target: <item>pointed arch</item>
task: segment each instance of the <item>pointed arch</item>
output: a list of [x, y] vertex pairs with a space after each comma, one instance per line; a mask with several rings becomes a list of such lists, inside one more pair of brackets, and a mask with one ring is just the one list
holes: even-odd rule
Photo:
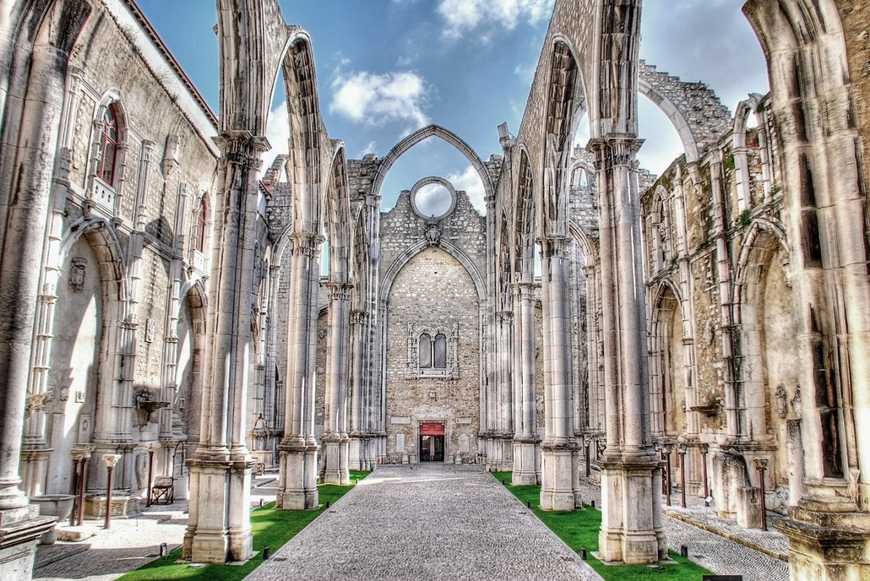
[[718, 96], [705, 83], [685, 82], [666, 72], [661, 71], [641, 60], [638, 67], [638, 91], [660, 109], [671, 122], [680, 137], [688, 162], [697, 161], [702, 153], [730, 129], [732, 116], [727, 107], [722, 104]]
[[474, 150], [456, 134], [449, 130], [438, 125], [433, 124], [422, 128], [409, 135], [396, 144], [381, 161], [372, 186], [373, 195], [378, 196], [386, 176], [396, 161], [406, 152], [419, 143], [431, 137], [436, 137], [453, 146], [466, 158], [478, 174], [483, 184], [486, 198], [494, 195], [494, 188], [486, 167]]
[[333, 281], [346, 282], [351, 275], [351, 256], [352, 224], [350, 209], [349, 188], [347, 178], [344, 145], [340, 142], [334, 142], [335, 151], [332, 157], [331, 170], [324, 197], [322, 223], [326, 232], [329, 245], [330, 276]]

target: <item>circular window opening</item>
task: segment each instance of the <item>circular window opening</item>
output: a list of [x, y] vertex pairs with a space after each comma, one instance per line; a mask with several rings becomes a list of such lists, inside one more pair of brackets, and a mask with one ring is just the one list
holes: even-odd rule
[[430, 177], [418, 181], [413, 188], [411, 201], [414, 211], [421, 217], [429, 221], [440, 220], [451, 212], [455, 206], [455, 193], [451, 184], [442, 178]]

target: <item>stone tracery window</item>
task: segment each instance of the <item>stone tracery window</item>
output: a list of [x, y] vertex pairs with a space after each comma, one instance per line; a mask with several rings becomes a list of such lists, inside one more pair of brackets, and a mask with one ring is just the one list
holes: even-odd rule
[[115, 170], [120, 144], [120, 136], [118, 120], [114, 106], [109, 106], [105, 107], [101, 123], [102, 129], [99, 142], [99, 160], [96, 174], [102, 181], [111, 186], [114, 186]]
[[432, 344], [430, 335], [427, 333], [422, 333], [419, 338], [418, 344], [419, 362], [419, 367], [422, 369], [427, 369], [432, 367]]
[[458, 356], [458, 325], [453, 325], [452, 329], [420, 327], [409, 323], [408, 328], [408, 355], [407, 374], [409, 378], [436, 377], [440, 378], [455, 379], [459, 377]]
[[444, 334], [440, 333], [436, 335], [433, 349], [434, 357], [433, 357], [435, 369], [445, 369], [447, 365], [446, 363], [447, 343], [446, 338]]

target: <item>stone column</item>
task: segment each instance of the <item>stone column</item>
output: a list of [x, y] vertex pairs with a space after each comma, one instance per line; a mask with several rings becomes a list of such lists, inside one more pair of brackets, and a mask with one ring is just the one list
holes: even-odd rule
[[250, 360], [252, 348], [251, 320], [256, 293], [254, 277], [254, 260], [258, 220], [258, 189], [257, 170], [262, 152], [270, 149], [266, 140], [244, 131], [225, 132], [216, 140], [222, 152], [218, 167], [219, 185], [216, 201], [209, 295], [210, 303], [206, 342], [208, 349], [205, 365], [208, 374], [203, 386], [200, 442], [190, 462], [190, 518], [184, 541], [184, 554], [196, 562], [222, 563], [228, 560], [246, 560], [252, 555], [252, 538], [250, 526], [250, 490], [253, 461], [245, 444]]
[[345, 485], [350, 483], [347, 462], [348, 439], [346, 422], [347, 392], [347, 359], [346, 340], [348, 333], [348, 313], [351, 284], [332, 281], [328, 283], [329, 297], [329, 346], [327, 356], [326, 389], [326, 403], [324, 431], [320, 438], [324, 445], [325, 464], [324, 483]]
[[61, 147], [53, 179], [54, 183], [51, 204], [51, 209], [45, 241], [44, 262], [33, 339], [32, 371], [29, 384], [28, 403], [26, 407], [21, 469], [25, 492], [31, 497], [44, 494], [49, 458], [51, 451], [47, 438], [46, 404], [49, 398], [49, 381], [54, 330], [55, 313], [57, 304], [57, 287], [61, 274], [63, 227], [69, 174], [70, 150]]
[[660, 466], [651, 439], [648, 421], [648, 383], [646, 359], [644, 298], [638, 191], [634, 171], [636, 153], [642, 143], [631, 135], [611, 135], [605, 138], [593, 140], [590, 145], [596, 156], [597, 183], [601, 202], [600, 247], [605, 357], [605, 380], [607, 415], [607, 447], [602, 462], [602, 524], [599, 539], [599, 551], [603, 560], [630, 563], [651, 563], [664, 557], [666, 549], [661, 525]]
[[0, 215], [5, 228], [2, 232], [2, 261], [0, 265], [0, 306], [4, 315], [0, 321], [0, 484], [0, 579], [31, 579], [36, 540], [54, 525], [54, 517], [41, 517], [20, 488], [19, 468], [26, 404], [41, 404], [38, 399], [27, 399], [28, 379], [31, 369], [31, 346], [36, 318], [39, 279], [51, 192], [51, 180], [57, 150], [69, 53], [90, 11], [90, 5], [82, 0], [57, 4], [47, 16], [41, 30], [32, 32], [39, 42], [28, 55], [26, 42], [17, 48], [10, 72], [9, 94], [2, 95], [5, 101], [3, 145], [0, 151]]
[[495, 414], [496, 420], [495, 427], [496, 433], [493, 434], [493, 449], [494, 457], [490, 463], [493, 469], [501, 471], [510, 470], [512, 466], [511, 454], [513, 433], [512, 420], [512, 393], [511, 350], [513, 319], [513, 312], [509, 310], [500, 310], [497, 314], [497, 357], [496, 388], [495, 392], [496, 398]]
[[311, 320], [311, 304], [317, 302], [317, 287], [312, 287], [312, 275], [316, 281], [319, 277], [319, 263], [316, 258], [320, 248], [320, 237], [314, 233], [294, 234], [291, 240], [290, 279], [290, 299], [288, 321], [288, 335], [287, 376], [285, 387], [284, 437], [279, 445], [280, 457], [279, 492], [277, 496], [277, 505], [286, 510], [297, 510], [313, 508], [317, 505], [311, 503], [312, 499], [305, 494], [305, 458], [308, 445], [305, 421], [305, 391], [309, 373], [309, 359], [310, 335], [316, 336], [316, 319]]
[[515, 295], [518, 306], [517, 326], [515, 332], [518, 338], [516, 342], [519, 365], [514, 369], [520, 386], [516, 407], [520, 409], [518, 416], [520, 421], [515, 427], [514, 450], [512, 484], [517, 485], [537, 485], [536, 450], [539, 441], [536, 422], [535, 377], [535, 331], [534, 300], [535, 284], [529, 281], [516, 283]]
[[545, 400], [547, 431], [542, 447], [542, 478], [540, 503], [542, 510], [573, 510], [575, 506], [574, 483], [575, 445], [573, 431], [573, 411], [571, 403], [571, 349], [567, 275], [568, 259], [566, 255], [567, 238], [552, 236], [542, 240], [542, 294], [545, 308], [544, 348], [545, 368]]
[[349, 469], [360, 470], [365, 470], [365, 428], [363, 424], [364, 398], [363, 380], [364, 358], [364, 334], [368, 318], [365, 311], [355, 310], [351, 313], [350, 323], [352, 344], [350, 352], [351, 362], [351, 399], [350, 404], [351, 410], [349, 427], [350, 431], [349, 462]]
[[304, 459], [304, 491], [306, 507], [317, 507], [319, 503], [319, 493], [317, 487], [317, 481], [319, 474], [318, 453], [320, 449], [315, 433], [315, 415], [317, 382], [316, 365], [317, 343], [318, 339], [317, 324], [319, 313], [318, 295], [319, 297], [322, 246], [324, 241], [323, 236], [318, 236], [313, 242], [311, 267], [308, 272], [309, 279], [308, 304], [308, 316], [310, 331], [307, 335], [308, 343], [306, 377], [304, 384], [303, 427], [306, 443]]

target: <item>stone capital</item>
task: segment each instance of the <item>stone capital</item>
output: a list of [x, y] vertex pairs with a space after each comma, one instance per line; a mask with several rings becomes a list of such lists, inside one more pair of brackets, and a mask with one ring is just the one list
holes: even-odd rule
[[345, 281], [335, 281], [329, 280], [324, 285], [328, 292], [328, 297], [330, 301], [349, 301], [352, 288], [353, 288], [353, 284]]
[[594, 155], [594, 166], [597, 171], [610, 170], [617, 167], [632, 168], [637, 154], [644, 141], [631, 134], [608, 134], [608, 135], [590, 140], [587, 147]]
[[256, 136], [248, 130], [228, 130], [213, 138], [215, 143], [221, 151], [226, 160], [233, 164], [242, 165], [250, 169], [257, 169], [261, 164], [260, 154], [272, 148], [265, 136]]
[[308, 257], [315, 257], [319, 254], [322, 243], [326, 239], [318, 234], [309, 232], [294, 232], [290, 237], [290, 245], [292, 255], [302, 255]]

